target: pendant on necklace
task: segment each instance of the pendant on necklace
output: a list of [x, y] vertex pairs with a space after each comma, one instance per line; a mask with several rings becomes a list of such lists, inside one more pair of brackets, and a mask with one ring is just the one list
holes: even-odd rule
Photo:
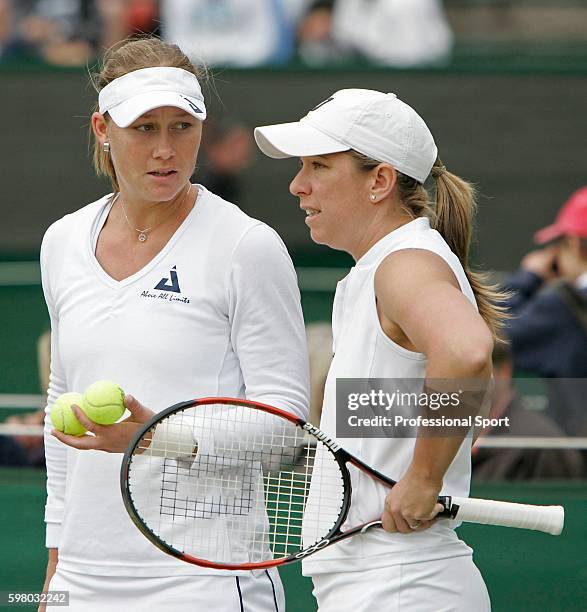
[[147, 236], [144, 232], [140, 232], [138, 235], [138, 239], [140, 242], [144, 242], [147, 240]]

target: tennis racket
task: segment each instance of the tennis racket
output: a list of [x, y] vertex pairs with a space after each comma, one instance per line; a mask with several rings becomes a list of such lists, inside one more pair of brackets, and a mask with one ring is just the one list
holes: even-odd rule
[[[121, 488], [125, 507], [136, 526], [159, 549], [189, 563], [219, 569], [261, 569], [296, 561], [355, 534], [382, 526], [379, 519], [341, 531], [351, 505], [351, 483], [349, 464], [391, 488], [395, 481], [375, 470], [343, 449], [334, 439], [299, 417], [277, 408], [243, 399], [223, 398], [204, 398], [176, 404], [157, 415], [138, 432], [124, 456], [121, 472]], [[537, 530], [556, 535], [561, 533], [565, 512], [561, 506], [535, 506], [487, 500], [440, 496], [439, 501], [445, 508], [437, 517], [472, 522]]]

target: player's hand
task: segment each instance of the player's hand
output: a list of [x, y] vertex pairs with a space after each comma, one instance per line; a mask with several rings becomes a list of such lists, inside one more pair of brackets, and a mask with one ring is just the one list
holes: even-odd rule
[[556, 246], [552, 246], [532, 251], [527, 254], [521, 261], [521, 268], [527, 270], [536, 274], [546, 281], [551, 280], [557, 277], [556, 267], [556, 259], [558, 250]]
[[67, 445], [80, 450], [100, 450], [113, 453], [124, 453], [135, 434], [143, 425], [153, 417], [155, 413], [143, 405], [131, 395], [126, 395], [124, 399], [124, 405], [132, 414], [125, 419], [112, 425], [99, 425], [90, 420], [78, 406], [73, 405], [72, 409], [79, 422], [88, 430], [88, 434], [81, 436], [76, 436], [65, 434], [56, 430], [52, 430], [52, 435]]
[[394, 486], [386, 497], [384, 511], [382, 517], [382, 527], [389, 532], [398, 532], [406, 534], [427, 529], [433, 524], [435, 516], [445, 508], [437, 500], [442, 484], [433, 482], [415, 474], [408, 470], [404, 477]]

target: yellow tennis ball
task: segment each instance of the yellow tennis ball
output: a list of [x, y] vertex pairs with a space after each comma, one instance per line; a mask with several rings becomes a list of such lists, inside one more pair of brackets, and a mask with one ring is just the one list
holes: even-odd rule
[[115, 423], [125, 413], [124, 400], [124, 391], [114, 382], [105, 380], [101, 380], [94, 383], [87, 388], [83, 397], [83, 409], [88, 418], [96, 423], [103, 425], [109, 425]]
[[71, 408], [73, 403], [82, 408], [83, 398], [82, 394], [74, 392], [68, 392], [59, 396], [56, 401], [50, 409], [50, 414], [53, 425], [55, 429], [70, 435], [81, 436], [87, 431], [83, 425], [77, 419]]

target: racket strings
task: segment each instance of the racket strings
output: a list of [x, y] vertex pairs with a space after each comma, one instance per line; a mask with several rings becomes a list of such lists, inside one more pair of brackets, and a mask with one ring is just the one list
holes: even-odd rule
[[[185, 458], [181, 461], [168, 459], [164, 459], [162, 478], [162, 492], [160, 509], [161, 515], [179, 516], [181, 511], [185, 510], [185, 518], [208, 518], [212, 515], [219, 516], [223, 514], [228, 516], [248, 514], [252, 508], [254, 491], [252, 478], [242, 474], [240, 480], [236, 473], [232, 475], [229, 473], [221, 478], [214, 477], [221, 472], [226, 472], [227, 464], [226, 458], [207, 455], [202, 455], [197, 462], [193, 462], [187, 467]], [[178, 483], [179, 479], [188, 479], [194, 485], [192, 490], [183, 497], [179, 495]], [[209, 491], [211, 484], [216, 486], [217, 494], [211, 493], [206, 496], [204, 491]]]
[[262, 410], [238, 405], [210, 404], [187, 409], [171, 415], [160, 423], [139, 442], [129, 469], [129, 489], [137, 514], [153, 534], [177, 550], [199, 558], [222, 563], [253, 563], [288, 557], [325, 538], [336, 524], [342, 508], [344, 487], [341, 469], [329, 450], [318, 440], [287, 420]]

